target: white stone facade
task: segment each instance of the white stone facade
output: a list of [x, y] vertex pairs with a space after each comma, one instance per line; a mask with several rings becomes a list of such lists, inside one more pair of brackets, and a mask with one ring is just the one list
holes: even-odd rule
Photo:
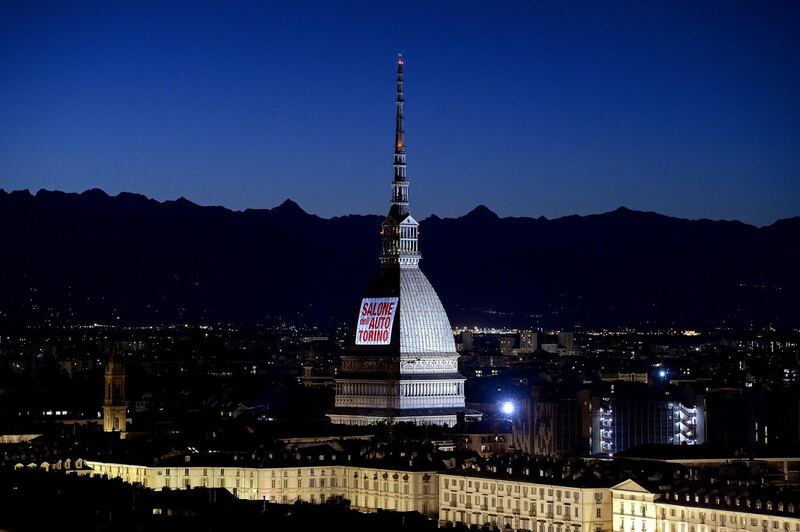
[[157, 490], [166, 489], [188, 489], [198, 487], [227, 489], [239, 498], [287, 504], [301, 501], [320, 504], [337, 497], [351, 500], [351, 508], [367, 512], [382, 509], [402, 511], [416, 511], [434, 518], [438, 513], [438, 488], [436, 471], [410, 471], [331, 464], [295, 467], [221, 467], [190, 464], [146, 466], [85, 460], [84, 465], [90, 468], [82, 474], [103, 475]]
[[539, 483], [523, 480], [510, 480], [444, 473], [439, 475], [439, 520], [441, 525], [449, 522], [481, 526], [488, 524], [494, 527], [537, 532], [611, 532], [612, 520], [611, 496], [609, 488], [591, 488]]
[[107, 476], [153, 489], [225, 488], [240, 498], [286, 504], [301, 501], [320, 504], [337, 497], [348, 499], [353, 509], [367, 512], [379, 510], [416, 511], [430, 517], [438, 517], [439, 524], [456, 523], [537, 532], [800, 532], [800, 502], [751, 498], [745, 496], [726, 499], [727, 495], [711, 495], [708, 499], [696, 493], [683, 493], [677, 497], [652, 492], [630, 479], [610, 488], [572, 486], [515, 479], [475, 476], [452, 472], [416, 471], [336, 464], [272, 467], [224, 467], [190, 464], [147, 466], [76, 459], [51, 463], [17, 464], [16, 468], [37, 468], [45, 470], [64, 470], [68, 473]]
[[653, 493], [630, 479], [612, 488], [613, 520], [613, 532], [800, 532], [800, 515], [797, 515], [798, 509], [793, 503], [786, 504], [778, 501], [745, 501], [721, 500], [715, 495], [707, 502], [697, 494], [685, 494], [677, 500], [665, 498], [660, 494]]

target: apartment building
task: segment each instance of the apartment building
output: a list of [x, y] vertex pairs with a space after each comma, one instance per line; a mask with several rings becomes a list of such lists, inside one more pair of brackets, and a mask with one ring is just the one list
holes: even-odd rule
[[486, 476], [478, 474], [461, 472], [439, 473], [439, 520], [441, 525], [449, 522], [480, 526], [488, 524], [494, 527], [537, 532], [611, 532], [612, 518], [609, 486], [595, 485], [598, 478], [588, 477], [584, 486], [579, 482], [547, 480], [530, 478], [530, 471], [524, 471], [516, 479], [511, 473], [505, 478], [496, 478], [496, 469]]
[[611, 488], [613, 511], [613, 532], [800, 532], [800, 492], [749, 482], [725, 482], [721, 481], [680, 488], [669, 486], [667, 490], [650, 489], [632, 480], [627, 480]]
[[65, 471], [70, 474], [107, 476], [153, 489], [223, 488], [242, 499], [288, 504], [297, 501], [319, 504], [347, 499], [353, 509], [367, 512], [379, 510], [415, 511], [444, 524], [487, 525], [499, 528], [534, 532], [800, 532], [800, 489], [772, 484], [752, 475], [746, 480], [725, 479], [715, 476], [701, 477], [703, 469], [651, 462], [581, 461], [561, 462], [510, 456], [459, 464], [451, 461], [444, 463], [405, 454], [376, 457], [299, 453], [265, 458], [256, 463], [251, 459], [221, 454], [170, 456], [151, 465], [80, 459], [15, 465], [22, 467]]
[[287, 461], [269, 458], [262, 464], [251, 464], [221, 456], [215, 457], [176, 456], [162, 460], [153, 466], [84, 460], [87, 469], [84, 474], [103, 475], [157, 490], [166, 489], [225, 488], [239, 498], [286, 504], [301, 501], [317, 504], [343, 499], [350, 500], [352, 508], [362, 511], [375, 511], [379, 509], [402, 511], [416, 511], [431, 517], [438, 515], [438, 489], [436, 469], [407, 460], [402, 468], [391, 461], [378, 465], [370, 465], [335, 455], [311, 455]]

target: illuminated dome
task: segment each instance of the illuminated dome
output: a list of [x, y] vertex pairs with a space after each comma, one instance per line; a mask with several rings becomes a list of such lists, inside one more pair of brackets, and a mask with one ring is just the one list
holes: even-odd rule
[[456, 353], [453, 335], [449, 320], [441, 302], [433, 287], [424, 274], [417, 266], [405, 267], [384, 266], [378, 271], [364, 294], [364, 300], [387, 298], [397, 298], [397, 308], [389, 343], [385, 345], [359, 345], [357, 339], [357, 325], [352, 332], [350, 349], [354, 352], [366, 354], [392, 354], [410, 356], [428, 356], [434, 353]]
[[400, 268], [400, 353], [422, 354], [434, 352], [455, 352], [455, 344], [450, 323], [443, 306], [438, 296], [429, 281], [419, 268]]

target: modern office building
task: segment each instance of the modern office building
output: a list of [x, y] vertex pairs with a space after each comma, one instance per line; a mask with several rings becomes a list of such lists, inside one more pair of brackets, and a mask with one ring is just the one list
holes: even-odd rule
[[642, 394], [622, 394], [594, 395], [591, 399], [591, 451], [595, 454], [612, 454], [646, 444], [695, 445], [705, 443], [705, 412], [701, 402], [689, 403], [676, 398], [667, 398], [646, 393]]
[[531, 397], [521, 402], [514, 421], [513, 434], [513, 443], [516, 450], [536, 455], [556, 457], [574, 455], [584, 450], [581, 428], [581, 405], [575, 396], [563, 397], [534, 386]]

